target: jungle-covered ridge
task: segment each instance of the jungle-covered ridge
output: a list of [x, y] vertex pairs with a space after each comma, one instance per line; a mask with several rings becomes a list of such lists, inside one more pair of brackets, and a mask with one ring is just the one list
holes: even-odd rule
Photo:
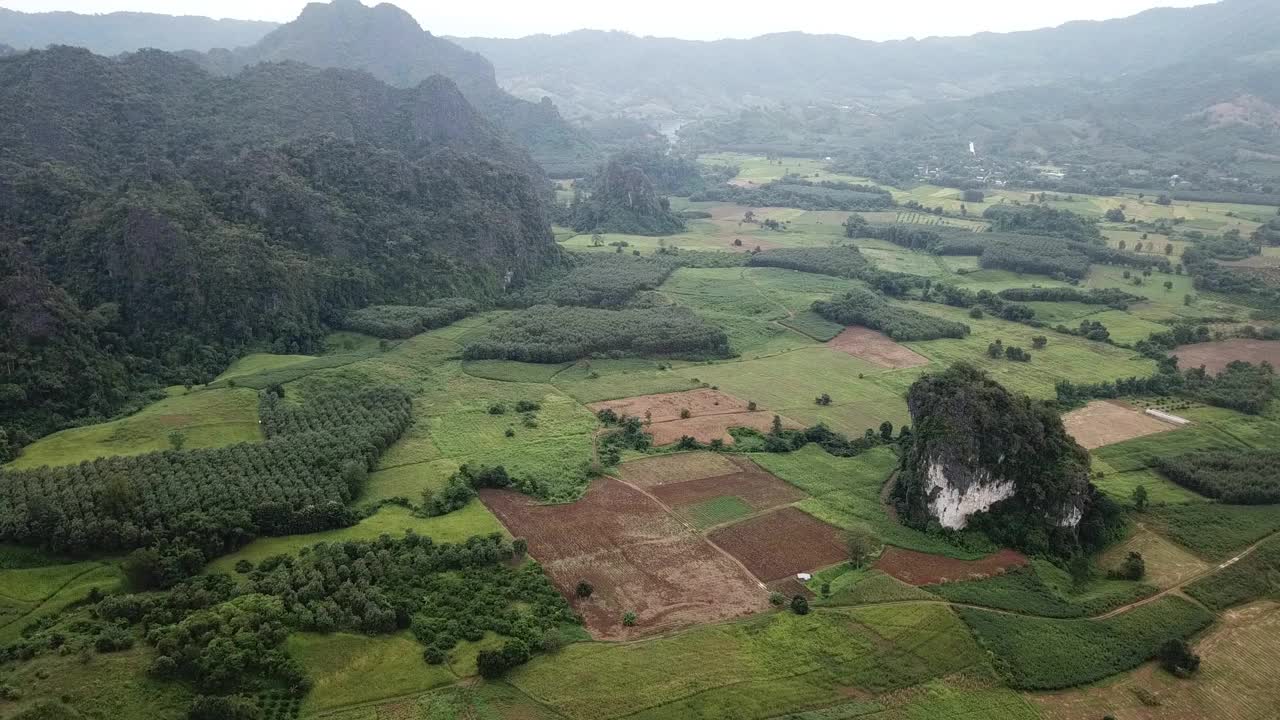
[[0, 326], [6, 339], [3, 423], [17, 443], [73, 422], [113, 415], [131, 405], [137, 389], [153, 384], [205, 383], [249, 346], [308, 352], [350, 311], [369, 305], [405, 305], [453, 296], [489, 299], [558, 257], [547, 221], [545, 178], [531, 157], [476, 113], [451, 81], [436, 75], [410, 90], [391, 87], [364, 73], [287, 63], [258, 65], [230, 77], [215, 77], [177, 55], [150, 50], [110, 59], [77, 48], [59, 47], [11, 56], [0, 63]]

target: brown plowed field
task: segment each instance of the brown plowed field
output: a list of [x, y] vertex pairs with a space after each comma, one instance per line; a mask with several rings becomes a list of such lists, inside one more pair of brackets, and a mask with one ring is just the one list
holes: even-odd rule
[[[482, 489], [481, 497], [514, 536], [527, 539], [531, 555], [542, 563], [557, 587], [580, 613], [595, 638], [612, 640], [633, 638], [700, 623], [722, 621], [767, 608], [767, 594], [756, 579], [698, 535], [685, 528], [652, 499], [616, 479], [597, 480], [579, 502], [560, 505], [540, 505], [527, 496], [507, 491]], [[595, 593], [583, 601], [573, 593], [580, 579], [593, 584]], [[623, 627], [622, 615], [630, 610], [639, 616], [636, 627]]]
[[742, 472], [661, 485], [652, 489], [652, 494], [667, 505], [675, 507], [691, 505], [724, 496], [736, 496], [756, 510], [764, 510], [796, 502], [807, 497], [805, 493], [763, 470], [752, 472]]
[[644, 418], [647, 411], [652, 414], [648, 419], [654, 424], [680, 419], [682, 409], [688, 409], [693, 419], [704, 415], [730, 413], [742, 413], [747, 411], [749, 403], [721, 391], [705, 388], [690, 391], [638, 396], [588, 404], [593, 413], [608, 408], [620, 415]]
[[1228, 340], [1180, 346], [1172, 352], [1178, 359], [1178, 366], [1183, 369], [1197, 368], [1203, 365], [1209, 373], [1216, 374], [1222, 371], [1230, 362], [1239, 360], [1256, 364], [1266, 360], [1274, 366], [1280, 367], [1280, 341], [1269, 341], [1238, 338]]
[[1062, 419], [1066, 430], [1084, 448], [1093, 449], [1135, 438], [1176, 429], [1178, 426], [1161, 421], [1140, 411], [1109, 401], [1093, 401], [1084, 407], [1066, 414]]
[[715, 530], [709, 536], [711, 541], [738, 559], [756, 576], [768, 582], [782, 580], [797, 573], [816, 570], [840, 562], [848, 558], [846, 545], [841, 531], [795, 508], [788, 507]]
[[1024, 555], [1013, 550], [1005, 549], [977, 561], [966, 561], [889, 546], [884, 551], [873, 567], [909, 584], [919, 586], [954, 581], [979, 579], [1002, 573], [1009, 568], [1026, 565], [1028, 561]]
[[[732, 444], [733, 440], [727, 429], [734, 427], [750, 427], [762, 432], [770, 431], [775, 413], [763, 411], [723, 414], [712, 414], [699, 416], [695, 413], [693, 417], [665, 422], [655, 422], [645, 429], [652, 435], [654, 446], [662, 446], [677, 442], [684, 436], [690, 436], [702, 443], [708, 443], [717, 438], [723, 440], [727, 444]], [[787, 428], [802, 428], [802, 425], [782, 416], [782, 425]]]
[[894, 369], [916, 367], [928, 364], [929, 360], [910, 349], [894, 341], [884, 334], [868, 328], [855, 326], [847, 328], [827, 343], [829, 347], [886, 368]]

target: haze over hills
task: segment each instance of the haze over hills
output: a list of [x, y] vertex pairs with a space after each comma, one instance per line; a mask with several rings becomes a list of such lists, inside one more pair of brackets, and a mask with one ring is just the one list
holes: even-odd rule
[[70, 12], [26, 13], [0, 8], [0, 41], [19, 49], [42, 48], [53, 43], [84, 47], [100, 54], [111, 55], [143, 48], [152, 48], [173, 51], [190, 49], [202, 51], [218, 47], [236, 47], [254, 43], [278, 25], [269, 22], [131, 12], [120, 12], [98, 15], [87, 15]]
[[410, 14], [389, 3], [370, 8], [355, 0], [336, 0], [330, 3], [310, 3], [295, 20], [274, 30], [254, 45], [237, 49], [211, 51], [201, 61], [207, 69], [226, 74], [259, 62], [295, 61], [318, 67], [337, 67], [365, 71], [392, 85], [411, 88], [436, 73], [452, 79], [480, 112], [521, 142], [550, 173], [561, 175], [582, 173], [600, 159], [589, 138], [565, 122], [552, 103], [520, 100], [499, 88], [492, 65], [484, 57], [423, 30]]
[[1280, 20], [1270, 0], [1224, 0], [1220, 3], [1182, 9], [1154, 9], [1129, 18], [1100, 22], [1072, 22], [1057, 28], [1023, 32], [873, 43], [844, 36], [784, 32], [746, 40], [693, 41], [586, 30], [555, 36], [540, 35], [517, 39], [458, 38], [457, 43], [486, 55], [497, 66], [500, 82], [518, 96], [549, 96], [570, 115], [623, 113], [656, 117], [697, 117], [745, 107], [817, 102], [849, 105], [880, 111], [928, 101], [968, 98], [1007, 89], [1074, 78], [1091, 80], [1137, 74], [1197, 58], [1241, 57], [1273, 49]]

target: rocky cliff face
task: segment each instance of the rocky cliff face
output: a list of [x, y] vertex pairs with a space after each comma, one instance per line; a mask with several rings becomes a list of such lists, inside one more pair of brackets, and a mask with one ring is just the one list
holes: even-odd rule
[[977, 524], [987, 530], [1016, 515], [1019, 528], [1031, 526], [1046, 537], [1066, 532], [1073, 535], [1090, 508], [1089, 455], [1067, 435], [1056, 410], [1041, 402], [1010, 393], [980, 371], [960, 364], [943, 373], [922, 378], [909, 390], [908, 401], [913, 421], [914, 437], [904, 456], [895, 497], [902, 515], [913, 525], [934, 523], [955, 531]]

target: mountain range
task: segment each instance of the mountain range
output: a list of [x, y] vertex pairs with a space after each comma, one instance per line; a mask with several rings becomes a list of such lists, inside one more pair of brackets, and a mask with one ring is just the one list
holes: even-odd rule
[[546, 214], [547, 182], [532, 158], [473, 109], [453, 82], [437, 74], [410, 88], [394, 88], [361, 71], [317, 68], [293, 62], [257, 64], [229, 77], [214, 76], [179, 55], [150, 49], [109, 59], [78, 48], [59, 46], [0, 58], [0, 335], [6, 339], [0, 354], [0, 425], [17, 445], [56, 428], [118, 413], [149, 384], [202, 383], [251, 346], [296, 353], [311, 351], [347, 312], [371, 304], [415, 304], [446, 296], [495, 297], [505, 282], [527, 278], [558, 256]]
[[173, 51], [192, 49], [203, 51], [218, 47], [238, 47], [256, 42], [276, 27], [277, 23], [187, 16], [172, 16], [152, 13], [124, 12], [90, 15], [65, 12], [26, 13], [0, 8], [0, 41], [17, 49], [40, 49], [52, 44], [70, 45], [84, 47], [99, 54], [112, 55], [144, 48], [152, 48]]

